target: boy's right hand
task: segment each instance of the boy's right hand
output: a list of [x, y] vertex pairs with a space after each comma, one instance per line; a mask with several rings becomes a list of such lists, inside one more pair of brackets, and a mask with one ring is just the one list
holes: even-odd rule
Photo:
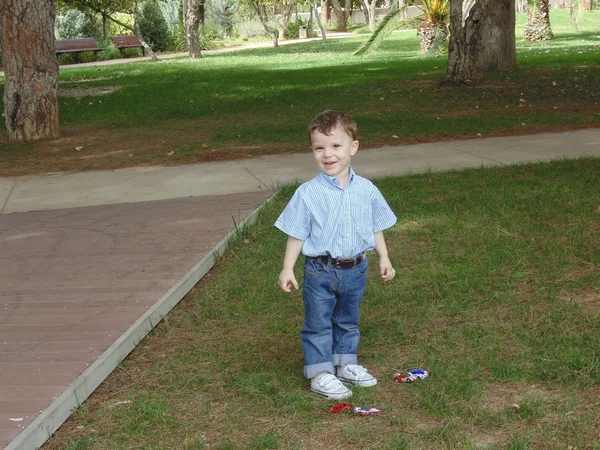
[[297, 290], [299, 287], [296, 279], [294, 275], [293, 269], [283, 269], [279, 275], [278, 284], [282, 290], [286, 292], [290, 292], [292, 286]]

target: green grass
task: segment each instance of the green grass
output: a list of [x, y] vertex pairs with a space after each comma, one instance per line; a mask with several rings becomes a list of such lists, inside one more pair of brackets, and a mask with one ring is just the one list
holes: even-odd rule
[[[287, 185], [260, 213], [256, 224], [243, 230], [213, 271], [123, 363], [47, 444], [47, 448], [98, 449], [126, 448], [309, 449], [365, 448], [372, 449], [453, 448], [533, 449], [542, 448], [598, 448], [600, 444], [600, 359], [600, 158], [387, 178], [375, 181], [400, 219], [385, 235], [398, 274], [390, 284], [379, 281], [376, 256], [371, 254], [370, 280], [362, 308], [360, 361], [380, 379], [376, 388], [355, 388], [352, 405], [381, 408], [380, 417], [355, 417], [351, 413], [332, 415], [327, 410], [334, 404], [311, 396], [302, 374], [303, 363], [299, 339], [303, 311], [300, 293], [284, 294], [276, 285], [285, 246], [285, 236], [272, 226], [296, 187]], [[432, 374], [426, 381], [398, 385], [391, 382], [394, 372], [411, 367], [424, 367]]]
[[[61, 71], [60, 104], [62, 139], [50, 143], [8, 144], [4, 124], [0, 123], [0, 142], [6, 144], [0, 155], [0, 175], [14, 175], [44, 171], [104, 169], [141, 164], [178, 164], [217, 159], [244, 158], [251, 155], [298, 152], [306, 148], [305, 126], [318, 112], [327, 108], [341, 109], [351, 114], [358, 123], [362, 148], [445, 139], [558, 130], [600, 125], [600, 11], [586, 12], [580, 22], [581, 33], [574, 33], [566, 11], [554, 11], [552, 16], [556, 39], [550, 42], [526, 43], [518, 39], [519, 72], [486, 74], [486, 83], [478, 87], [450, 87], [439, 84], [445, 77], [446, 57], [424, 58], [418, 55], [418, 39], [414, 32], [395, 33], [372, 58], [358, 58], [351, 55], [367, 37], [363, 36], [328, 41], [325, 47], [319, 40], [274, 48], [215, 54], [197, 61], [187, 59], [163, 60], [157, 63], [136, 63]], [[113, 88], [112, 92], [99, 96], [89, 96], [94, 89]], [[85, 143], [85, 150], [78, 154], [74, 147]], [[65, 96], [75, 88], [80, 89], [76, 96]], [[516, 35], [521, 36], [523, 16]]]

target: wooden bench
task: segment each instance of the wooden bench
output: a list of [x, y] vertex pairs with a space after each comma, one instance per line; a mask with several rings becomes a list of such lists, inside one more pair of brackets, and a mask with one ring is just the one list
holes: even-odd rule
[[70, 53], [74, 53], [75, 57], [75, 62], [78, 63], [78, 54], [82, 52], [91, 51], [95, 54], [103, 49], [98, 47], [96, 40], [92, 38], [81, 38], [79, 39], [57, 40], [55, 42], [55, 51], [57, 56], [61, 54]]
[[142, 48], [142, 54], [145, 55], [145, 51], [143, 46], [136, 35], [126, 35], [124, 36], [114, 36], [111, 38], [115, 47], [119, 50], [121, 54], [121, 58], [123, 58], [123, 49], [130, 48]]

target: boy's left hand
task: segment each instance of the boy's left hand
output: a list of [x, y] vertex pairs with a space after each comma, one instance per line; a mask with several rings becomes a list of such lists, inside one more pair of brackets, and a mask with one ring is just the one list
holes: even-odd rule
[[395, 270], [392, 266], [390, 259], [387, 257], [382, 257], [379, 262], [380, 270], [380, 274], [383, 281], [388, 281], [392, 280], [395, 276]]

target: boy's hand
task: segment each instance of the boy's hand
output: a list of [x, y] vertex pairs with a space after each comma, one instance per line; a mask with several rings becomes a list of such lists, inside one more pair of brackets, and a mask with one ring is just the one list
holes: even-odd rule
[[292, 285], [297, 291], [299, 287], [296, 279], [294, 275], [293, 269], [283, 269], [279, 275], [278, 284], [282, 290], [286, 292], [290, 292]]
[[390, 259], [387, 257], [381, 257], [379, 262], [380, 270], [380, 274], [383, 281], [388, 281], [392, 280], [395, 276], [395, 270], [392, 266]]

